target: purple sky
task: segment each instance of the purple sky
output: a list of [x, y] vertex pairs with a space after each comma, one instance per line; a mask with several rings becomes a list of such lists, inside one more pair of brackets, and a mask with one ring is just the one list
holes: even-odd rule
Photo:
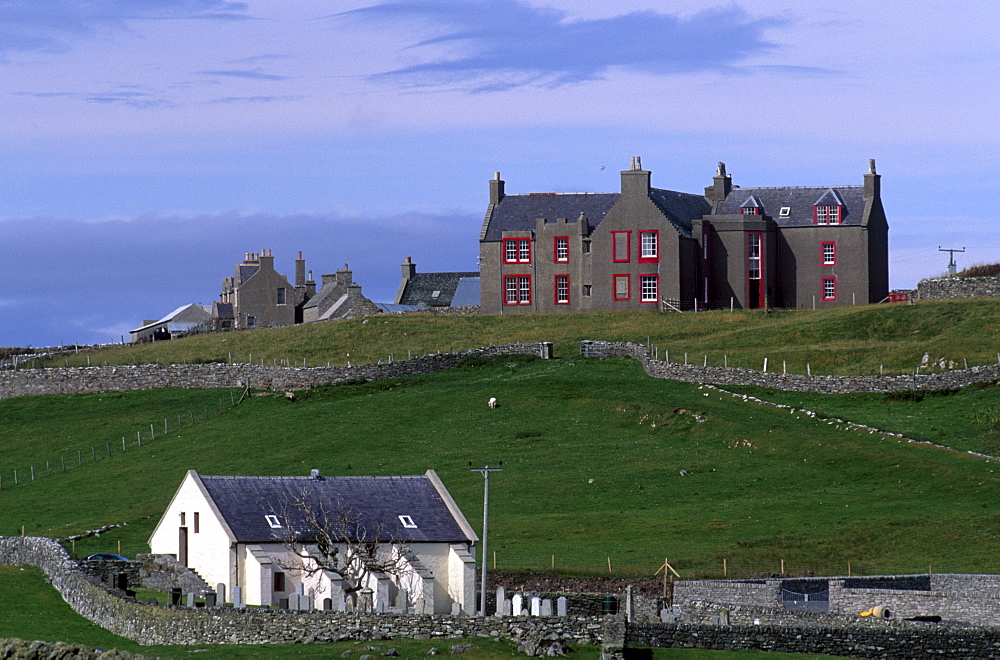
[[877, 159], [890, 226], [891, 285], [902, 288], [945, 271], [948, 259], [937, 247], [966, 248], [958, 267], [1000, 260], [997, 185], [985, 183], [998, 166], [1000, 52], [993, 33], [1000, 17], [996, 0], [951, 2], [754, 0], [721, 3], [701, 0], [455, 0], [226, 2], [219, 0], [0, 0], [0, 139], [5, 166], [0, 171], [0, 346], [116, 341], [130, 329], [188, 302], [210, 303], [245, 252], [272, 248], [278, 270], [290, 275], [298, 249], [317, 276], [349, 263], [368, 297], [391, 302], [403, 257], [412, 256], [420, 271], [477, 269], [477, 239], [493, 171], [500, 170], [510, 192], [616, 191], [630, 156], [639, 155], [657, 187], [698, 193], [722, 160], [740, 185], [858, 185], [871, 157]]

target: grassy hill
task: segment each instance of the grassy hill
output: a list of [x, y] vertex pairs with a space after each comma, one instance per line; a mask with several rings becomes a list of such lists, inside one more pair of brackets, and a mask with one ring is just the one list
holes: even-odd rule
[[[218, 400], [229, 401], [228, 392], [172, 390], [0, 400], [0, 437], [8, 438], [0, 465], [4, 478], [0, 533], [62, 536], [111, 523], [129, 524], [76, 545], [79, 554], [121, 548], [127, 554], [146, 551], [145, 541], [187, 468], [206, 474], [307, 474], [312, 467], [329, 474], [410, 474], [436, 468], [474, 527], [481, 524], [482, 477], [466, 467], [504, 460], [504, 471], [491, 479], [491, 544], [499, 568], [606, 573], [609, 559], [615, 573], [651, 574], [666, 556], [686, 576], [721, 575], [723, 558], [731, 574], [776, 573], [784, 559], [786, 572], [847, 573], [896, 573], [928, 570], [995, 572], [1000, 523], [995, 464], [966, 454], [848, 430], [807, 416], [745, 402], [707, 388], [646, 378], [635, 361], [569, 358], [549, 361], [508, 358], [424, 377], [310, 390], [293, 403], [279, 396], [257, 396], [219, 416]], [[171, 433], [122, 453], [119, 440], [170, 418]], [[962, 411], [974, 395], [978, 405], [998, 406], [1000, 389], [992, 388], [940, 398]], [[923, 402], [901, 401], [881, 408], [894, 413], [868, 420], [890, 430]], [[29, 463], [36, 465], [37, 481], [11, 486], [11, 470], [26, 474]], [[60, 455], [74, 456], [81, 449], [84, 464], [61, 472]], [[489, 410], [484, 403], [493, 395], [502, 402], [499, 410]], [[38, 468], [47, 459], [55, 469], [50, 476]], [[969, 437], [984, 430], [967, 424]], [[112, 457], [101, 450], [111, 441]]]
[[960, 365], [995, 363], [1000, 345], [1000, 302], [990, 299], [852, 306], [815, 311], [797, 310], [684, 313], [632, 312], [525, 315], [521, 314], [472, 316], [397, 315], [275, 329], [201, 335], [174, 341], [83, 353], [49, 361], [49, 365], [126, 364], [157, 362], [246, 361], [296, 365], [354, 364], [440, 351], [449, 351], [517, 341], [554, 341], [557, 355], [574, 355], [581, 339], [650, 341], [676, 361], [683, 361], [685, 352], [692, 361], [716, 366], [724, 364], [760, 369], [765, 357], [774, 368], [784, 362], [791, 373], [805, 373], [807, 362], [813, 373], [845, 374], [912, 373], [926, 353], [933, 361], [945, 359]]

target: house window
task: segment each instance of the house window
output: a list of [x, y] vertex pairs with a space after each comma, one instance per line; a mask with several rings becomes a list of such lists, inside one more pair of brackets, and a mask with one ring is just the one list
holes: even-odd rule
[[569, 304], [570, 300], [569, 285], [569, 275], [556, 275], [554, 288], [555, 290], [555, 304]]
[[512, 239], [503, 239], [503, 245], [504, 263], [530, 263], [531, 259], [531, 238], [514, 238]]
[[531, 305], [531, 275], [516, 275], [514, 276], [504, 276], [505, 297], [504, 302], [505, 305]]
[[614, 284], [614, 295], [613, 300], [629, 300], [630, 296], [630, 292], [629, 287], [630, 283], [628, 274], [617, 274], [613, 276]]
[[641, 302], [658, 302], [658, 274], [643, 274], [639, 276], [640, 280], [640, 298]]
[[821, 247], [822, 251], [822, 265], [827, 266], [832, 266], [836, 265], [836, 242], [824, 242]]
[[815, 220], [815, 224], [822, 225], [832, 225], [841, 224], [842, 207], [838, 205], [836, 206], [814, 206]]
[[404, 528], [411, 529], [417, 529], [417, 524], [413, 520], [411, 516], [407, 515], [399, 515], [398, 517], [400, 521]]
[[194, 512], [193, 517], [193, 533], [200, 533], [200, 517], [199, 512]]
[[748, 279], [753, 280], [761, 280], [761, 233], [748, 233]]
[[652, 230], [639, 232], [640, 242], [639, 263], [654, 263], [659, 261], [658, 244], [658, 231]]
[[591, 244], [590, 240], [584, 240], [581, 245], [581, 249], [582, 253], [587, 254], [591, 253]]
[[255, 327], [256, 325], [256, 320], [255, 316], [249, 315], [246, 317], [246, 321], [247, 327]]
[[285, 574], [282, 572], [273, 572], [272, 591], [275, 592], [283, 592], [286, 590], [285, 579]]
[[630, 247], [629, 243], [631, 231], [612, 231], [612, 256], [614, 262], [626, 262], [630, 261]]
[[587, 297], [590, 297], [592, 292], [592, 285], [588, 284], [584, 284], [582, 288], [582, 294]]
[[180, 512], [179, 516], [180, 520], [180, 526], [182, 526], [186, 525], [186, 513], [184, 512]]
[[758, 207], [741, 207], [741, 213], [745, 215], [760, 215], [762, 210]]
[[281, 523], [277, 515], [269, 514], [270, 515], [265, 515], [265, 519], [268, 525], [273, 529], [278, 529], [282, 527]]
[[824, 277], [822, 280], [822, 301], [836, 301], [837, 297], [836, 284], [836, 277]]
[[281, 305], [286, 304], [285, 295], [286, 291], [283, 287], [277, 288], [276, 304]]
[[554, 237], [554, 258], [555, 262], [569, 262], [569, 237]]

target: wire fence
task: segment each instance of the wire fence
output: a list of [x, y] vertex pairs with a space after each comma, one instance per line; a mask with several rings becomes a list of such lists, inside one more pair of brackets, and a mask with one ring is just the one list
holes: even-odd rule
[[249, 394], [249, 389], [229, 390], [229, 399], [219, 398], [215, 407], [207, 404], [196, 412], [192, 407], [177, 414], [135, 430], [135, 434], [107, 440], [102, 443], [92, 443], [59, 455], [44, 458], [14, 467], [6, 467], [0, 470], [0, 491], [89, 466], [101, 461], [130, 454], [165, 438], [170, 433], [189, 428], [224, 414], [241, 403]]
[[686, 579], [701, 579], [787, 577], [888, 575], [907, 575], [925, 573], [964, 572], [968, 568], [963, 566], [950, 567], [945, 565], [936, 566], [930, 563], [894, 563], [862, 558], [834, 562], [827, 559], [789, 558], [764, 559], [740, 557], [686, 558], [666, 556], [658, 560], [646, 561], [612, 555], [583, 557], [566, 555], [523, 552], [513, 549], [501, 549], [491, 552], [487, 566], [488, 570], [509, 572], [552, 573], [558, 575], [588, 577], [619, 577], [640, 578], [663, 577], [664, 573]]

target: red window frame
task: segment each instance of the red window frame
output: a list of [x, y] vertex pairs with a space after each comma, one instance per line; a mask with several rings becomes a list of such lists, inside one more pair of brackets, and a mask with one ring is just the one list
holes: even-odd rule
[[[820, 263], [823, 266], [836, 266], [837, 260], [836, 241], [821, 242]], [[832, 256], [832, 261], [826, 261], [826, 252], [827, 246], [831, 246]]]
[[[839, 205], [816, 205], [814, 208], [814, 225], [837, 225], [841, 224], [843, 207]], [[822, 215], [824, 221], [820, 223], [820, 208], [825, 209]]]
[[[640, 230], [638, 233], [638, 249], [637, 254], [639, 263], [659, 263], [660, 257], [659, 258], [660, 251], [659, 230]], [[643, 256], [643, 236], [652, 235], [655, 243], [655, 255], [650, 257], [648, 256]]]
[[[559, 274], [554, 276], [553, 283], [553, 300], [555, 305], [566, 305], [570, 304], [570, 275], [566, 274]], [[560, 279], [564, 279], [565, 289], [565, 299], [561, 300], [559, 296]]]
[[[837, 301], [837, 280], [836, 276], [825, 276], [821, 278], [821, 301]], [[832, 296], [827, 297], [827, 283], [832, 283]]]
[[[530, 305], [532, 296], [531, 287], [531, 275], [506, 275], [503, 279], [503, 302], [504, 306], [517, 306]], [[510, 283], [514, 283], [514, 289], [515, 299], [512, 303], [509, 298], [510, 288]], [[521, 295], [525, 292], [527, 292], [526, 296]]]
[[[630, 275], [628, 274], [618, 273], [620, 274], [613, 274], [612, 290], [613, 300], [618, 301], [625, 301], [630, 300]], [[625, 297], [620, 297], [618, 293], [618, 287], [617, 285], [620, 278], [624, 278], [625, 284]]]
[[[654, 273], [639, 274], [639, 303], [659, 303], [659, 274]], [[645, 297], [645, 293], [643, 285], [647, 281], [646, 278], [652, 278], [655, 288], [655, 295], [651, 299]]]
[[[502, 253], [503, 263], [508, 264], [522, 264], [531, 263], [531, 238], [506, 238], [502, 240]], [[512, 252], [514, 256], [514, 260], [508, 257]], [[526, 258], [522, 258], [522, 253], [527, 253]]]
[[[569, 261], [569, 236], [556, 236], [553, 240], [553, 263], [565, 263]], [[564, 242], [565, 257], [560, 258], [560, 241]]]
[[[612, 230], [611, 235], [612, 239], [611, 243], [612, 259], [613, 263], [625, 263], [630, 262], [630, 238], [631, 230]], [[619, 252], [619, 245], [623, 245], [625, 253], [623, 259]], [[623, 239], [619, 239], [618, 234], [624, 234]]]

